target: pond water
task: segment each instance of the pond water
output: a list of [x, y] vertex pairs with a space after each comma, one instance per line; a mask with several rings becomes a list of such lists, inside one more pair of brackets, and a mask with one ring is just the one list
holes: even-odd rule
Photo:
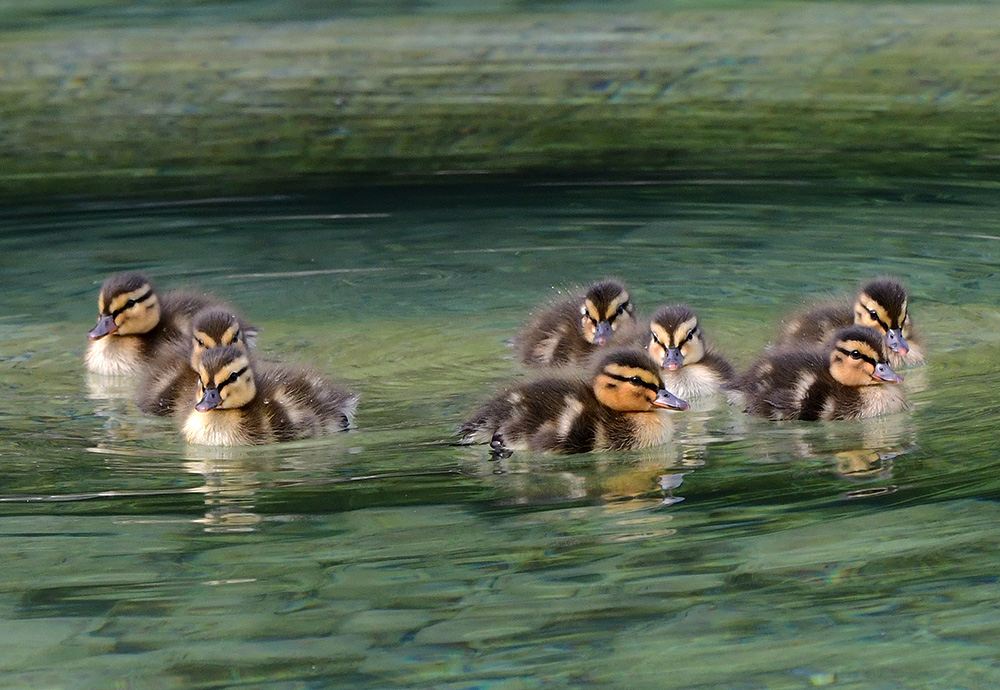
[[[637, 180], [602, 184], [526, 182], [340, 191], [321, 198], [240, 198], [145, 204], [70, 201], [6, 211], [1, 238], [0, 552], [0, 688], [661, 688], [991, 688], [999, 686], [1000, 588], [997, 581], [1000, 462], [996, 449], [1000, 189], [993, 185], [908, 184], [857, 186], [705, 180], [682, 185]], [[750, 419], [721, 400], [675, 415], [674, 442], [646, 451], [560, 457], [520, 452], [495, 463], [482, 448], [451, 445], [456, 425], [498, 386], [524, 375], [505, 344], [533, 307], [588, 281], [614, 275], [629, 284], [640, 312], [681, 300], [699, 311], [707, 338], [743, 368], [773, 337], [782, 315], [811, 299], [850, 294], [867, 277], [885, 274], [903, 278], [930, 363], [904, 371], [910, 410], [875, 421], [777, 424]], [[187, 447], [170, 420], [142, 416], [130, 401], [129, 383], [88, 378], [81, 360], [101, 281], [112, 272], [135, 269], [152, 274], [162, 288], [204, 289], [228, 300], [260, 327], [260, 351], [313, 366], [362, 393], [355, 431], [321, 439], [243, 449]]]

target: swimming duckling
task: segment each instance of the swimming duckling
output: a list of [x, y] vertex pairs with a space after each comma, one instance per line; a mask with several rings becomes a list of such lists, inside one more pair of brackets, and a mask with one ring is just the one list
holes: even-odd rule
[[805, 420], [858, 419], [896, 412], [906, 408], [902, 387], [890, 385], [902, 382], [902, 377], [893, 371], [888, 362], [888, 351], [881, 333], [865, 326], [851, 326], [837, 332], [825, 348], [809, 348], [767, 352], [732, 385], [733, 389], [742, 392], [748, 413], [775, 420], [795, 419]]
[[136, 404], [145, 413], [168, 416], [180, 405], [188, 406], [190, 393], [198, 384], [198, 366], [204, 353], [209, 349], [225, 345], [235, 345], [247, 353], [255, 341], [257, 329], [246, 324], [230, 310], [213, 307], [197, 313], [192, 319], [190, 337], [185, 341], [176, 341], [164, 346], [147, 368], [138, 390]]
[[863, 285], [853, 305], [847, 302], [818, 305], [794, 316], [787, 322], [779, 337], [779, 343], [802, 341], [818, 344], [825, 342], [838, 330], [852, 324], [868, 326], [882, 333], [890, 350], [889, 361], [893, 368], [924, 363], [923, 351], [918, 339], [913, 332], [912, 323], [908, 313], [908, 297], [905, 288], [897, 281], [890, 279], [875, 279]]
[[585, 294], [561, 301], [538, 313], [522, 330], [514, 341], [522, 363], [533, 366], [553, 366], [582, 361], [613, 340], [620, 340], [619, 332], [629, 330], [634, 324], [634, 308], [626, 287], [616, 280], [604, 280], [590, 286]]
[[98, 301], [99, 313], [97, 324], [88, 334], [90, 341], [85, 357], [86, 366], [91, 372], [107, 375], [137, 375], [148, 362], [168, 343], [182, 341], [189, 330], [191, 317], [197, 312], [213, 304], [214, 300], [208, 296], [177, 292], [159, 295], [148, 278], [139, 273], [124, 273], [114, 275], [107, 279], [100, 290]]
[[705, 341], [697, 316], [691, 309], [683, 305], [662, 307], [654, 315], [644, 336], [648, 340], [643, 344], [654, 360], [660, 362], [661, 369], [660, 374], [666, 388], [684, 399], [699, 397], [713, 393], [734, 378], [735, 370], [728, 360], [714, 351]]
[[256, 363], [240, 346], [227, 345], [206, 350], [199, 363], [196, 393], [189, 398], [192, 407], [181, 413], [185, 418], [181, 431], [189, 443], [226, 446], [260, 444], [298, 439], [348, 429], [357, 406], [358, 396], [335, 386], [314, 372], [273, 363]]
[[589, 381], [569, 375], [541, 379], [511, 388], [481, 407], [459, 430], [463, 443], [490, 443], [495, 455], [505, 456], [515, 449], [567, 453], [638, 448], [659, 444], [669, 439], [670, 431], [667, 420], [657, 412], [657, 408], [686, 409], [688, 404], [664, 389], [657, 364], [643, 351], [637, 348], [613, 349], [602, 357]]

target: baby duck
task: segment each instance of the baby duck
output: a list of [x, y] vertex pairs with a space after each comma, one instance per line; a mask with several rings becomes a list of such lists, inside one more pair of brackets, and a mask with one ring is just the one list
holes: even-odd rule
[[151, 414], [166, 416], [176, 411], [178, 405], [188, 405], [188, 399], [198, 382], [198, 367], [205, 352], [209, 349], [225, 345], [234, 345], [247, 353], [253, 345], [257, 332], [255, 328], [246, 324], [229, 309], [209, 308], [198, 313], [192, 318], [190, 338], [186, 341], [177, 341], [165, 346], [147, 369], [138, 390], [136, 402], [141, 411]]
[[614, 338], [619, 339], [618, 333], [634, 325], [634, 308], [626, 287], [616, 280], [604, 280], [590, 286], [585, 294], [561, 301], [538, 313], [522, 330], [514, 340], [521, 362], [531, 366], [553, 366], [579, 362], [587, 358]]
[[459, 429], [462, 443], [490, 443], [494, 455], [506, 456], [516, 449], [570, 454], [598, 450], [617, 450], [646, 447], [666, 442], [670, 436], [670, 428], [656, 408], [687, 409], [688, 404], [663, 388], [658, 366], [647, 353], [637, 348], [613, 349], [602, 357], [589, 381], [567, 375], [541, 379], [508, 389], [475, 412]]
[[91, 372], [107, 375], [137, 375], [150, 360], [168, 343], [182, 341], [189, 328], [191, 318], [196, 312], [214, 303], [211, 297], [175, 292], [160, 297], [148, 278], [139, 273], [121, 273], [109, 277], [102, 286], [98, 297], [99, 315], [97, 323], [88, 334], [90, 341], [85, 357], [86, 366]]
[[882, 334], [866, 326], [851, 326], [837, 332], [825, 348], [811, 348], [767, 352], [732, 385], [732, 389], [742, 392], [748, 413], [774, 420], [821, 420], [866, 418], [900, 411], [906, 407], [901, 387], [885, 385], [899, 383], [903, 380], [888, 364], [888, 352]]
[[199, 361], [196, 394], [188, 398], [193, 407], [179, 413], [185, 416], [181, 432], [189, 443], [227, 446], [260, 444], [298, 439], [348, 429], [358, 404], [358, 396], [335, 386], [314, 372], [273, 363], [256, 364], [243, 348], [236, 345], [225, 345], [206, 350]]
[[686, 399], [704, 396], [718, 391], [735, 377], [735, 370], [728, 360], [714, 351], [705, 341], [697, 316], [691, 309], [683, 305], [662, 307], [653, 315], [645, 336], [648, 340], [644, 345], [649, 354], [661, 365], [660, 375], [666, 388], [681, 397]]
[[825, 342], [838, 330], [852, 324], [868, 326], [882, 333], [890, 350], [889, 362], [895, 367], [919, 364], [924, 362], [923, 350], [913, 332], [912, 323], [908, 313], [908, 296], [904, 287], [897, 281], [890, 279], [875, 279], [862, 286], [853, 305], [847, 302], [818, 305], [794, 316], [787, 322], [779, 337], [779, 343], [802, 341], [819, 344]]

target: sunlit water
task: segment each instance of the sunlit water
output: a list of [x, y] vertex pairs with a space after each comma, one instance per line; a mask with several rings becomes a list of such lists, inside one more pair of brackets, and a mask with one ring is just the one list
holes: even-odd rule
[[[0, 324], [0, 459], [3, 465], [0, 511], [0, 687], [73, 688], [637, 688], [994, 688], [1000, 683], [995, 643], [1000, 635], [997, 423], [1000, 232], [997, 189], [941, 186], [833, 189], [813, 184], [527, 184], [342, 192], [321, 200], [267, 198], [160, 204], [72, 202], [8, 211], [0, 244], [3, 281]], [[900, 276], [911, 290], [911, 312], [928, 351], [929, 365], [905, 371], [910, 410], [873, 422], [776, 424], [748, 418], [721, 400], [675, 415], [674, 443], [642, 452], [561, 457], [524, 453], [494, 463], [482, 448], [451, 445], [454, 427], [499, 385], [524, 375], [505, 344], [533, 307], [594, 279], [614, 275], [628, 283], [641, 312], [681, 300], [699, 311], [707, 337], [743, 368], [775, 334], [781, 315], [811, 299], [849, 294], [862, 279], [881, 274]], [[208, 290], [228, 300], [260, 327], [260, 351], [310, 365], [362, 393], [355, 431], [323, 439], [237, 450], [186, 447], [171, 421], [143, 416], [129, 400], [129, 386], [86, 377], [81, 362], [101, 280], [126, 268], [148, 271], [163, 287]]]

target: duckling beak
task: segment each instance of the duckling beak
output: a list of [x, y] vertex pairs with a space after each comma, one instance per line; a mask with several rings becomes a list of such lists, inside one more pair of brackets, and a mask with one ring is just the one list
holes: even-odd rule
[[207, 388], [201, 400], [196, 404], [195, 409], [201, 412], [206, 412], [215, 409], [221, 402], [221, 397], [217, 388]]
[[94, 328], [88, 332], [88, 337], [93, 340], [97, 340], [118, 330], [118, 326], [115, 321], [112, 315], [105, 315], [100, 317]]
[[601, 321], [595, 326], [594, 344], [599, 345], [605, 345], [613, 337], [613, 330], [611, 324], [606, 321]]
[[689, 408], [689, 403], [681, 399], [668, 391], [664, 389], [660, 389], [656, 398], [652, 403], [654, 407], [678, 410], [685, 410]]
[[890, 383], [900, 383], [903, 381], [903, 377], [892, 370], [888, 363], [883, 362], [876, 364], [873, 376], [877, 381], [878, 380]]
[[889, 329], [886, 335], [887, 344], [893, 351], [901, 355], [906, 355], [909, 351], [908, 345], [901, 332], [901, 329]]
[[662, 367], [663, 368], [669, 370], [675, 370], [683, 366], [683, 356], [681, 353], [679, 348], [671, 348], [667, 347]]

